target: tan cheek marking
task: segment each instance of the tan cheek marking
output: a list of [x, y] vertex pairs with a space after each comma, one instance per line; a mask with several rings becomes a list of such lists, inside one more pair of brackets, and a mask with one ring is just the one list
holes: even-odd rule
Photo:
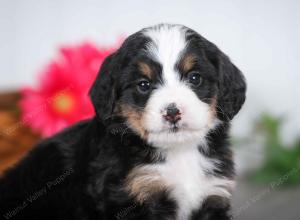
[[153, 73], [149, 65], [143, 62], [139, 62], [138, 67], [139, 65], [139, 69], [142, 73], [144, 75], [148, 78], [151, 79], [153, 74]]
[[214, 122], [214, 120], [217, 116], [217, 108], [216, 110], [217, 106], [217, 102], [216, 97], [213, 97], [211, 102], [210, 105], [209, 112], [210, 118], [209, 122], [210, 124]]
[[127, 177], [126, 182], [126, 189], [130, 194], [132, 196], [140, 203], [144, 203], [147, 200], [152, 199], [150, 198], [160, 192], [168, 190], [167, 189], [167, 187], [163, 180], [161, 176], [158, 172], [148, 169], [144, 167], [137, 167], [132, 170]]
[[184, 73], [188, 73], [194, 66], [196, 62], [196, 57], [193, 55], [189, 55], [185, 57], [182, 63], [182, 66]]
[[212, 101], [210, 105], [210, 110], [212, 115], [215, 116], [216, 116], [217, 110], [216, 112], [217, 102], [216, 97], [214, 97], [213, 96]]
[[147, 132], [144, 128], [144, 124], [143, 120], [142, 113], [138, 111], [132, 107], [125, 104], [120, 104], [120, 113], [123, 117], [127, 119], [128, 122], [132, 129], [133, 129], [143, 138], [147, 138]]

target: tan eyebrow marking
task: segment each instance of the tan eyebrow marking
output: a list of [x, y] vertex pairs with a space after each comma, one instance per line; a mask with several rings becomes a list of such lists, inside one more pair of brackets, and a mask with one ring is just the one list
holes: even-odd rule
[[139, 69], [142, 73], [142, 74], [146, 76], [150, 79], [152, 78], [153, 74], [153, 72], [149, 65], [143, 62], [139, 62], [138, 65]]
[[120, 114], [127, 119], [127, 120], [130, 125], [134, 130], [136, 132], [143, 138], [147, 138], [147, 132], [144, 127], [143, 124], [144, 124], [143, 120], [142, 113], [140, 112], [136, 109], [135, 108], [125, 104], [119, 104], [118, 109], [119, 107]]
[[196, 62], [197, 61], [195, 56], [193, 55], [188, 55], [185, 57], [184, 58], [181, 64], [183, 69], [184, 73], [188, 73], [194, 66]]

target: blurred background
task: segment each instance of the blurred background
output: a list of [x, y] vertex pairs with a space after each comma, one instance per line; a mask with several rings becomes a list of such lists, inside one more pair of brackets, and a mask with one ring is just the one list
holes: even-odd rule
[[98, 0], [45, 0], [41, 1], [31, 0], [0, 0], [0, 160], [0, 173], [15, 163], [41, 138], [46, 137], [79, 120], [90, 117], [93, 113], [86, 94], [104, 58], [118, 47], [124, 38], [144, 27], [163, 22], [183, 24], [197, 31], [205, 37], [219, 46], [243, 72], [248, 82], [247, 100], [243, 108], [233, 122], [232, 133], [232, 141], [236, 156], [238, 179], [237, 190], [234, 196], [234, 208], [233, 215], [236, 219], [245, 220], [252, 219], [295, 220], [300, 218], [299, 202], [300, 194], [300, 117], [298, 116], [300, 108], [300, 74], [298, 69], [300, 45], [300, 0], [256, 0], [246, 1], [230, 0], [224, 1], [210, 0], [161, 1], [155, 0], [145, 1], [133, 0], [124, 2], [113, 0], [108, 1]]

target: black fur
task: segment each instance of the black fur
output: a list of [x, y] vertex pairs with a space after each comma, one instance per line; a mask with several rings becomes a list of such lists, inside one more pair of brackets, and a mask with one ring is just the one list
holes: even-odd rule
[[[143, 204], [137, 203], [124, 189], [124, 181], [129, 171], [138, 165], [163, 162], [163, 158], [155, 157], [156, 151], [154, 147], [149, 145], [124, 124], [125, 119], [119, 116], [115, 111], [117, 102], [126, 103], [132, 103], [139, 107], [143, 107], [147, 100], [147, 96], [141, 97], [136, 93], [131, 83], [140, 78], [139, 73], [131, 74], [136, 71], [135, 60], [141, 60], [151, 63], [157, 73], [155, 83], [161, 83], [160, 73], [162, 69], [160, 65], [148, 59], [143, 52], [146, 43], [150, 40], [138, 32], [127, 39], [120, 49], [106, 59], [90, 92], [90, 96], [95, 108], [96, 115], [93, 119], [81, 122], [48, 139], [42, 141], [20, 162], [4, 174], [0, 181], [0, 219], [60, 219], [64, 220], [71, 219], [111, 220], [116, 219], [133, 220], [137, 219], [154, 220], [174, 219], [178, 204], [169, 197], [168, 191], [162, 192]], [[246, 87], [244, 79], [240, 72], [217, 47], [190, 29], [191, 34], [187, 38], [190, 42], [188, 50], [208, 61], [201, 66], [202, 73], [207, 75], [206, 89], [202, 91], [195, 91], [201, 99], [208, 102], [213, 96], [217, 95], [218, 116], [224, 123], [208, 135], [209, 152], [201, 152], [207, 156], [221, 160], [221, 168], [213, 174], [230, 178], [234, 177], [234, 167], [228, 141], [229, 122], [240, 109], [245, 99], [245, 93]], [[215, 219], [222, 220], [229, 219], [230, 202], [221, 200], [208, 199], [199, 210], [194, 212], [190, 219], [210, 220]]]

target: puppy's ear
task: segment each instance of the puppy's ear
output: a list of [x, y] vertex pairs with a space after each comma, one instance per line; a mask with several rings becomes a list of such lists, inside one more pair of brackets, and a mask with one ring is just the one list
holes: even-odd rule
[[210, 57], [212, 61], [218, 72], [219, 79], [218, 86], [217, 109], [218, 115], [221, 120], [228, 121], [232, 119], [238, 113], [245, 101], [246, 95], [246, 84], [245, 79], [243, 75], [239, 69], [233, 64], [227, 56], [216, 47], [215, 47], [213, 51], [210, 51]]
[[114, 109], [116, 96], [116, 86], [115, 88], [117, 69], [116, 71], [117, 66], [116, 57], [117, 57], [116, 53], [112, 53], [114, 54], [109, 55], [102, 64], [99, 72], [95, 81], [92, 86], [90, 90], [89, 95], [94, 106], [97, 118], [103, 122], [110, 118], [111, 118]]

